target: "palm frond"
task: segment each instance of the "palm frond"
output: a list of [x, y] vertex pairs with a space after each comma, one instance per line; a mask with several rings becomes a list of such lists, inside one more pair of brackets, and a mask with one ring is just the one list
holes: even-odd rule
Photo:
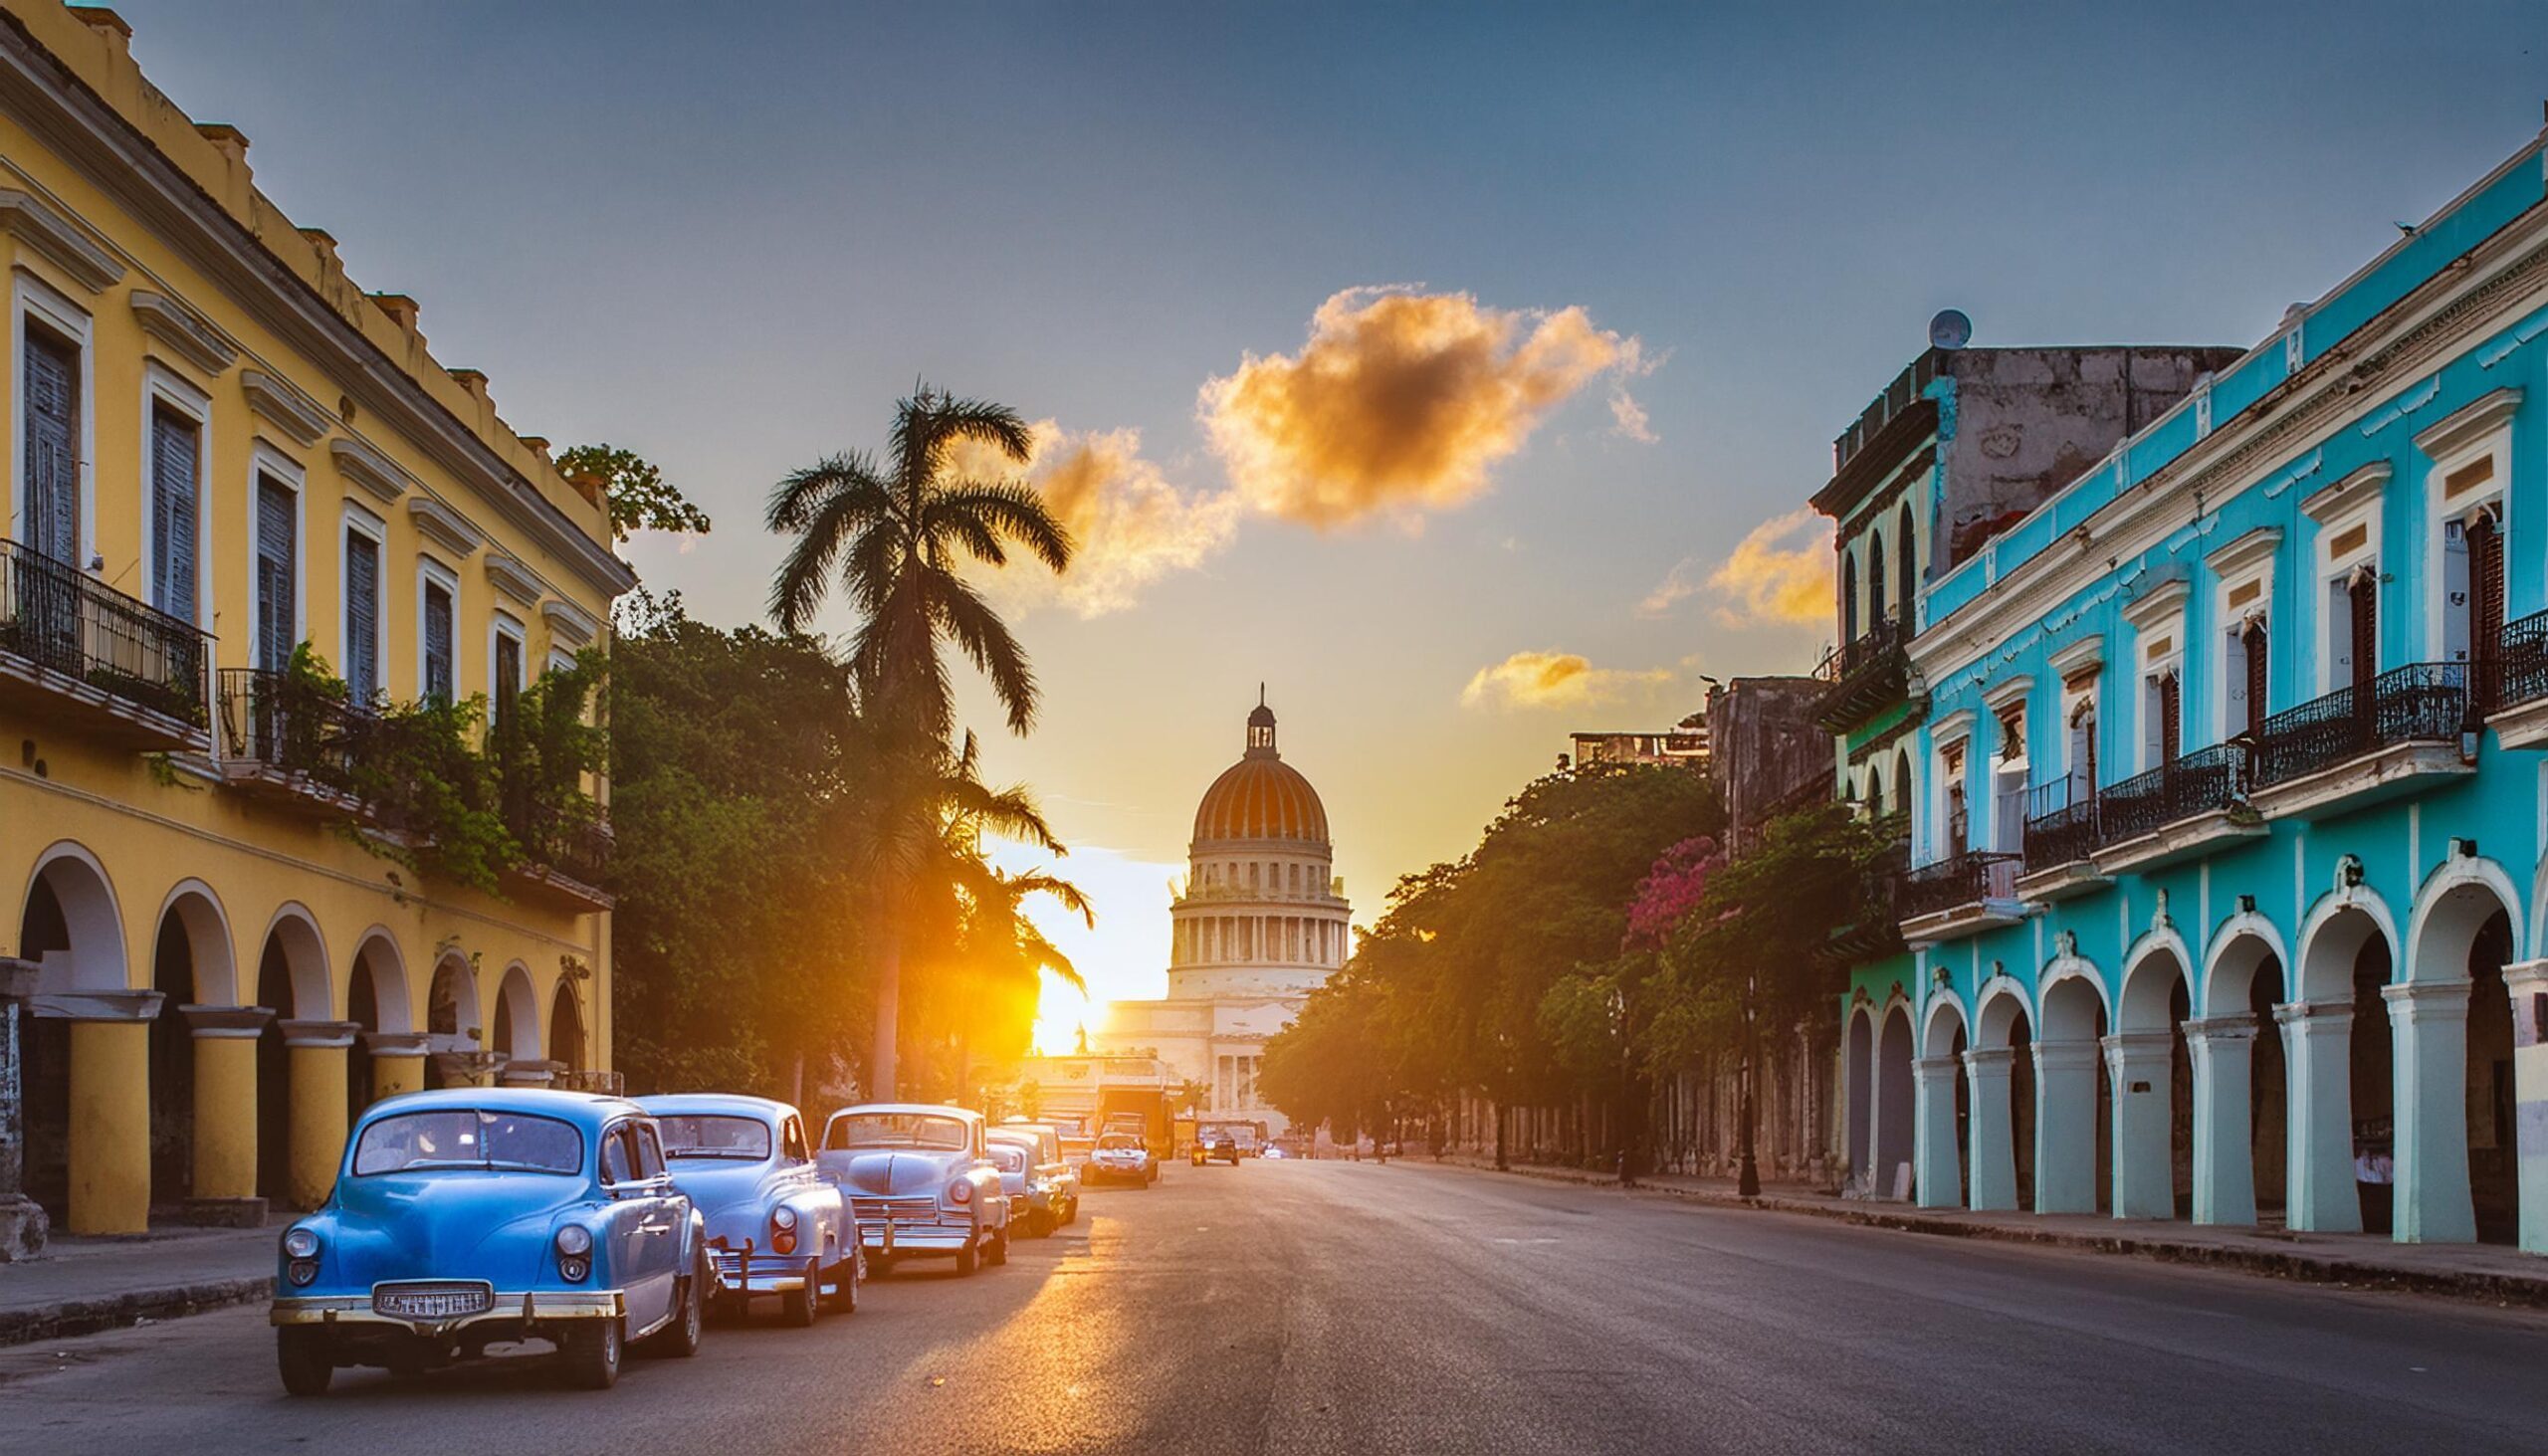
[[1077, 545], [1069, 530], [1055, 519], [1043, 495], [1021, 481], [967, 483], [952, 488], [931, 503], [928, 520], [934, 525], [942, 517], [976, 522], [994, 535], [1016, 540], [1054, 572], [1067, 571]]
[[945, 571], [930, 571], [931, 619], [948, 634], [975, 668], [990, 678], [994, 693], [1006, 712], [1007, 727], [1021, 735], [1032, 728], [1038, 702], [1038, 688], [1026, 654], [996, 612], [964, 583]]

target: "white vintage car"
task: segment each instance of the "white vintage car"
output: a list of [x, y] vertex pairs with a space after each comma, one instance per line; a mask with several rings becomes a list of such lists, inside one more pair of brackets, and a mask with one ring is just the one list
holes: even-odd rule
[[785, 1324], [810, 1326], [825, 1307], [855, 1313], [865, 1261], [847, 1198], [817, 1167], [797, 1109], [781, 1102], [733, 1094], [655, 1095], [636, 1100], [657, 1122], [674, 1182], [705, 1215], [710, 1259], [715, 1277], [714, 1306], [736, 1318], [743, 1316], [753, 1296], [776, 1296]]
[[1010, 1204], [986, 1147], [984, 1119], [976, 1112], [949, 1106], [921, 1104], [873, 1104], [841, 1109], [829, 1118], [817, 1158], [820, 1168], [848, 1199], [872, 1268], [881, 1272], [906, 1257], [953, 1257], [958, 1275], [969, 1275], [981, 1264], [1005, 1264], [1008, 1251]]

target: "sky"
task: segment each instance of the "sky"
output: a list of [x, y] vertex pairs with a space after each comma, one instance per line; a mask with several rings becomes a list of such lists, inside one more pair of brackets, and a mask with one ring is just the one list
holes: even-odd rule
[[1980, 343], [2253, 343], [2537, 132], [2548, 88], [2548, 7], [2526, 4], [1774, 6], [684, 5], [123, 0], [145, 73], [193, 116], [240, 126], [260, 185], [301, 225], [326, 228], [361, 286], [413, 295], [437, 358], [486, 372], [501, 413], [524, 433], [637, 449], [716, 519], [709, 536], [630, 543], [643, 577], [721, 625], [757, 620], [783, 543], [757, 523], [769, 483], [830, 452], [881, 446], [895, 401], [918, 380], [1010, 404], [1039, 426], [1032, 478], [1081, 538], [1081, 564], [1061, 582], [1014, 570], [987, 582], [1032, 653], [1045, 695], [1034, 734], [1011, 738], [977, 687], [962, 702], [994, 775], [1037, 787], [1103, 920], [1066, 940], [1101, 997], [1164, 991], [1168, 898], [1200, 792], [1238, 753], [1260, 682], [1280, 717], [1284, 755], [1321, 789], [1358, 923], [1376, 918], [1395, 877], [1463, 853], [1506, 798], [1565, 749], [1570, 728], [1660, 728], [1702, 704], [1704, 677], [1807, 671], [1830, 637], [1828, 534], [1798, 511], [1828, 475], [1830, 439], [1922, 348], [1933, 312], [1963, 309]]

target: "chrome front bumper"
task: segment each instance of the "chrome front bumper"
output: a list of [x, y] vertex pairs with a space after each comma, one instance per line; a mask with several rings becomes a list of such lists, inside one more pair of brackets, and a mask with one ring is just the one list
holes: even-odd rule
[[896, 1224], [861, 1224], [861, 1242], [864, 1249], [887, 1255], [916, 1252], [955, 1253], [973, 1246], [978, 1237], [973, 1224], [900, 1223]]
[[819, 1255], [777, 1255], [760, 1252], [746, 1253], [733, 1250], [711, 1250], [712, 1264], [720, 1294], [784, 1294], [803, 1290], [819, 1281]]
[[402, 1331], [434, 1339], [452, 1335], [473, 1325], [494, 1322], [519, 1322], [526, 1325], [626, 1318], [626, 1298], [623, 1290], [572, 1291], [497, 1292], [489, 1310], [444, 1320], [421, 1320], [383, 1314], [374, 1309], [369, 1295], [277, 1297], [272, 1304], [269, 1323], [274, 1326], [316, 1326]]

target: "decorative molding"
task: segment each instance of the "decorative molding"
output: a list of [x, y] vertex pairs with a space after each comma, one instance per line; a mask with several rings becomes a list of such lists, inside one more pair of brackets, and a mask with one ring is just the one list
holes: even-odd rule
[[1970, 710], [1962, 710], [1936, 720], [1931, 728], [1932, 745], [1941, 753], [1949, 749], [1965, 743], [1969, 740], [1978, 722], [1976, 715]]
[[2393, 475], [2392, 467], [2387, 461], [2376, 461], [2365, 465], [2310, 495], [2301, 502], [2301, 510], [2322, 527], [2376, 502], [2384, 492]]
[[165, 995], [158, 990], [101, 989], [37, 993], [30, 999], [36, 1017], [78, 1021], [146, 1022], [156, 1017]]
[[227, 371], [238, 358], [237, 345], [216, 327], [182, 306], [155, 292], [136, 289], [127, 298], [136, 320], [145, 333], [165, 344], [184, 361], [205, 372], [217, 376]]
[[2181, 574], [2158, 582], [2122, 607], [2122, 615], [2139, 631], [2147, 633], [2165, 624], [2169, 618], [2182, 614], [2191, 591], [2189, 582]]
[[2414, 437], [2416, 447], [2429, 458], [2437, 459], [2456, 453], [2506, 425], [2523, 401], [2524, 391], [2519, 387], [2504, 387], [2484, 395]]
[[278, 1022], [288, 1048], [336, 1049], [349, 1048], [362, 1028], [358, 1022], [325, 1020], [288, 1020]]
[[2034, 687], [2034, 678], [2029, 674], [2006, 679], [1984, 690], [1983, 700], [1995, 717], [2005, 717], [2009, 709], [2022, 706], [2028, 699]]
[[428, 494], [418, 493], [407, 497], [407, 510], [411, 520], [422, 534], [463, 559], [474, 552], [484, 541], [484, 535], [464, 518]]
[[275, 376], [254, 368], [243, 370], [240, 380], [251, 411], [272, 422], [303, 447], [315, 446], [332, 428], [333, 420], [317, 404], [295, 386]]
[[122, 263], [93, 242], [65, 216], [30, 194], [16, 189], [0, 189], [0, 229], [20, 240], [92, 293], [99, 293], [121, 280], [126, 271]]
[[339, 437], [330, 442], [329, 449], [340, 474], [365, 490], [385, 504], [395, 504], [412, 485], [412, 478], [387, 457], [360, 441], [347, 437]]
[[576, 604], [561, 598], [550, 597], [539, 604], [540, 615], [547, 623], [553, 639], [561, 643], [578, 648], [588, 645], [599, 635], [600, 623]]
[[534, 606], [540, 601], [543, 588], [537, 577], [518, 559], [492, 549], [485, 559], [484, 568], [487, 578], [499, 593], [525, 607]]
[[2280, 527], [2268, 525], [2246, 531], [2205, 557], [2206, 566], [2216, 575], [2225, 578], [2243, 574], [2257, 565], [2270, 562], [2279, 548], [2283, 533]]
[[2093, 636], [2054, 651], [2049, 658], [2050, 664], [2065, 686], [2084, 676], [2101, 671], [2105, 661], [2104, 640]]
[[272, 1008], [257, 1006], [216, 1006], [185, 1004], [177, 1008], [189, 1024], [193, 1037], [199, 1040], [230, 1039], [255, 1039], [276, 1013]]
[[360, 1039], [373, 1057], [423, 1057], [429, 1053], [428, 1033], [371, 1031], [360, 1033]]

